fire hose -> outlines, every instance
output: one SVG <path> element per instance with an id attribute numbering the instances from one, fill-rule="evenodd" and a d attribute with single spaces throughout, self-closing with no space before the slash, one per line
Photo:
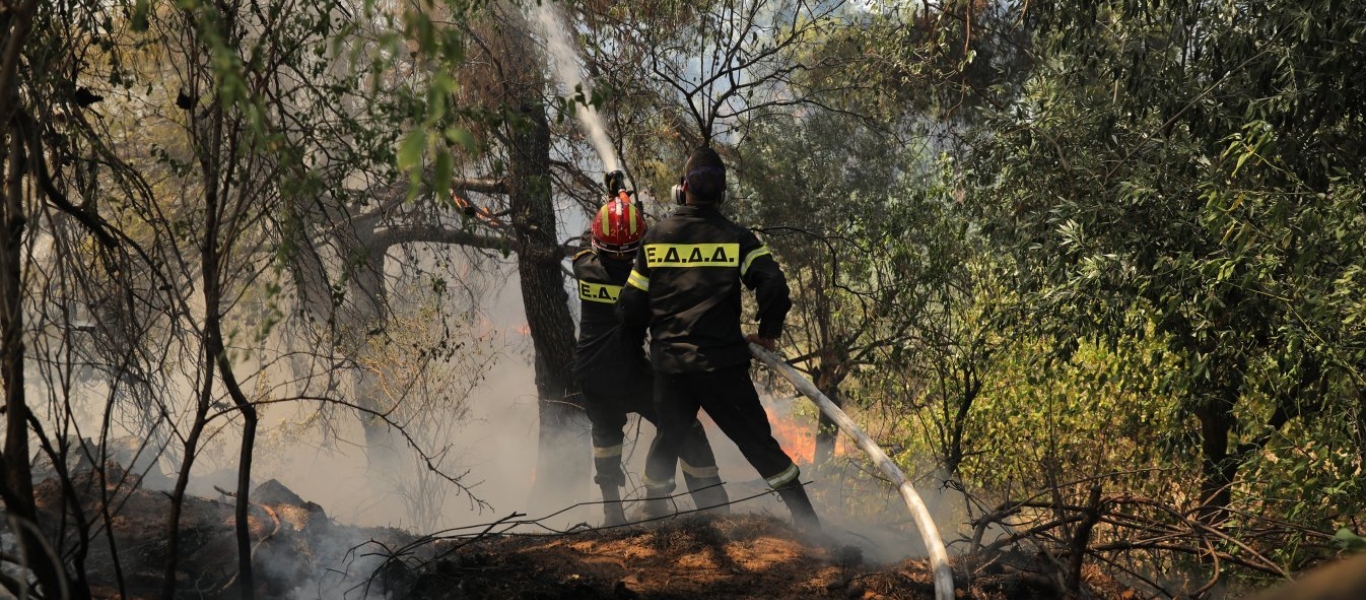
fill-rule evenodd
<path id="1" fill-rule="evenodd" d="M 935 524 L 925 504 L 901 470 L 879 446 L 841 409 L 837 406 L 810 381 L 784 360 L 760 346 L 750 343 L 749 347 L 752 354 L 772 370 L 786 379 L 799 391 L 813 401 L 823 413 L 836 423 L 843 432 L 853 438 L 858 445 L 897 488 L 920 532 L 929 554 L 937 600 L 954 600 L 952 572 L 948 562 L 946 549 Z"/>

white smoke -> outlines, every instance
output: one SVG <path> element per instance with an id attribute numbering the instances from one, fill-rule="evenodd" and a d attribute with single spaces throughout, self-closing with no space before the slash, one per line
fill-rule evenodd
<path id="1" fill-rule="evenodd" d="M 591 86 L 584 80 L 579 70 L 578 58 L 559 10 L 547 0 L 536 5 L 533 22 L 543 36 L 552 59 L 553 72 L 557 81 L 572 91 L 576 89 L 581 90 L 586 100 L 592 98 Z M 592 104 L 578 103 L 576 113 L 577 117 L 602 161 L 605 171 L 619 170 L 620 164 L 606 131 L 604 123 L 596 108 Z"/>

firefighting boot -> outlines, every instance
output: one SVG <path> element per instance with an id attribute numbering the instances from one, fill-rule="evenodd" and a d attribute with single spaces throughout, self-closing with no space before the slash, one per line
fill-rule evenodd
<path id="1" fill-rule="evenodd" d="M 670 496 L 675 487 L 673 480 L 657 483 L 649 481 L 647 476 L 645 483 L 646 495 L 639 508 L 633 515 L 633 521 L 649 521 L 658 520 L 669 516 L 674 513 Z"/>
<path id="2" fill-rule="evenodd" d="M 689 474 L 685 471 L 684 476 L 685 482 L 694 503 L 699 512 L 715 515 L 726 515 L 730 514 L 729 500 L 728 495 L 719 476 L 703 477 L 696 477 Z"/>
<path id="3" fill-rule="evenodd" d="M 615 526 L 624 524 L 626 520 L 621 500 L 620 489 L 626 482 L 625 475 L 622 469 L 620 459 L 620 445 L 613 447 L 604 448 L 594 447 L 594 458 L 596 474 L 594 480 L 600 487 L 603 499 L 604 521 L 604 526 Z"/>
<path id="4" fill-rule="evenodd" d="M 792 515 L 796 527 L 800 530 L 807 533 L 820 533 L 821 527 L 818 518 L 802 484 L 795 480 L 790 483 L 776 489 L 783 502 L 787 505 Z"/>
<path id="5" fill-rule="evenodd" d="M 627 522 L 621 500 L 619 487 L 613 484 L 602 484 L 600 487 L 602 492 L 604 517 L 603 527 L 611 527 L 623 525 Z"/>

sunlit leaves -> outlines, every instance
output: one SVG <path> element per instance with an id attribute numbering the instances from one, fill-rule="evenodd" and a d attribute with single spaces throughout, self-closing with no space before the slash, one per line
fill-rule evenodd
<path id="1" fill-rule="evenodd" d="M 1356 534 L 1350 529 L 1343 527 L 1338 530 L 1333 537 L 1334 541 L 1343 549 L 1350 552 L 1359 552 L 1366 551 L 1366 539 Z"/>
<path id="2" fill-rule="evenodd" d="M 1259 498 L 1274 488 L 1290 498 L 1273 509 L 1296 518 L 1323 519 L 1315 489 L 1353 503 L 1357 490 L 1338 487 L 1330 476 L 1306 483 L 1311 474 L 1334 469 L 1348 477 L 1366 456 L 1362 371 L 1366 333 L 1362 326 L 1363 210 L 1362 111 L 1362 54 L 1347 49 L 1365 10 L 1356 4 L 1325 2 L 1202 3 L 1155 6 L 1129 2 L 1086 1 L 1032 6 L 1024 18 L 1034 29 L 1030 48 L 1039 60 L 1013 108 L 993 113 L 973 155 L 993 238 L 1011 251 L 1021 268 L 1020 288 L 1032 298 L 1030 318 L 1053 335 L 1121 343 L 1135 332 L 1134 315 L 1147 322 L 1178 361 L 1167 388 L 1202 426 L 1188 430 L 1187 443 L 1203 439 L 1204 482 L 1236 491 L 1229 497 L 1263 510 Z M 1298 462 L 1286 454 L 1330 441 L 1355 448 Z M 1276 445 L 1275 439 L 1300 435 L 1295 447 Z"/>
<path id="3" fill-rule="evenodd" d="M 404 138 L 397 157 L 397 165 L 400 170 L 409 171 L 420 166 L 427 143 L 426 131 L 415 130 L 408 133 Z"/>

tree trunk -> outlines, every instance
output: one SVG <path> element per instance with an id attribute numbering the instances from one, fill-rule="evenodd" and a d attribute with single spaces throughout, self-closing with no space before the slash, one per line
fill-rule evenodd
<path id="1" fill-rule="evenodd" d="M 1366 387 L 1358 387 L 1356 394 L 1357 403 L 1356 410 L 1355 433 L 1355 440 L 1357 448 L 1362 464 L 1366 464 Z"/>
<path id="2" fill-rule="evenodd" d="M 398 447 L 388 422 L 376 414 L 386 414 L 393 409 L 392 399 L 384 392 L 380 376 L 366 363 L 370 343 L 387 330 L 389 314 L 385 262 L 389 242 L 377 239 L 375 218 L 352 218 L 342 211 L 308 210 L 295 203 L 284 206 L 290 219 L 301 224 L 298 235 L 309 239 L 297 247 L 292 266 L 292 274 L 304 308 L 320 323 L 330 324 L 335 349 L 350 366 L 342 376 L 350 380 L 350 401 L 366 410 L 356 412 L 364 434 L 367 465 L 374 472 L 383 473 L 397 466 Z M 345 282 L 345 295 L 340 306 L 334 304 L 333 286 Z M 336 255 L 324 256 L 311 240 L 319 236 L 326 241 L 319 245 L 332 248 Z M 328 272 L 336 262 L 341 264 L 340 271 L 335 274 Z"/>
<path id="3" fill-rule="evenodd" d="M 18 531 L 24 557 L 36 576 L 45 597 L 53 597 L 70 592 L 62 566 L 48 557 L 47 543 L 37 525 L 29 459 L 28 421 L 30 414 L 24 388 L 25 356 L 23 306 L 23 247 L 27 221 L 24 204 L 24 164 L 22 136 L 16 122 L 19 106 L 18 80 L 21 57 L 37 7 L 37 1 L 30 0 L 13 5 L 7 3 L 0 38 L 5 43 L 0 59 L 0 166 L 4 167 L 4 182 L 0 194 L 0 378 L 3 382 L 5 414 L 5 439 L 0 461 L 0 497 L 4 500 L 6 512 L 18 523 L 29 525 Z M 76 596 L 88 598 L 88 591 L 78 589 Z"/>
<path id="4" fill-rule="evenodd" d="M 65 590 L 64 574 L 45 549 L 48 544 L 37 525 L 29 456 L 28 420 L 31 414 L 24 390 L 25 356 L 23 306 L 23 277 L 24 235 L 27 220 L 24 207 L 23 162 L 21 137 L 11 118 L 5 120 L 8 136 L 3 137 L 4 153 L 0 155 L 0 163 L 5 166 L 5 178 L 0 205 L 0 357 L 0 377 L 3 381 L 5 408 L 5 441 L 0 463 L 4 477 L 2 493 L 6 511 L 18 522 L 26 525 L 17 531 L 28 566 L 33 570 L 46 596 L 55 597 Z"/>
<path id="5" fill-rule="evenodd" d="M 223 214 L 236 212 L 219 208 L 234 196 L 230 192 L 232 175 L 230 167 L 236 163 L 231 153 L 227 160 L 229 169 L 222 169 L 217 143 L 205 147 L 204 174 L 207 183 L 205 197 L 205 237 L 201 253 L 203 280 L 202 286 L 205 309 L 204 342 L 206 362 L 217 362 L 219 374 L 235 405 L 243 415 L 243 427 L 238 466 L 234 529 L 238 553 L 238 572 L 236 580 L 242 600 L 253 600 L 255 587 L 251 556 L 251 540 L 249 522 L 251 469 L 258 414 L 237 384 L 226 350 L 221 328 L 223 299 L 224 244 L 219 243 L 220 232 L 232 224 L 223 222 Z M 217 142 L 223 138 L 223 114 L 220 110 L 215 113 L 211 141 Z M 205 379 L 205 388 L 212 388 L 212 377 Z M 230 239 L 225 245 L 230 249 L 233 243 Z"/>
<path id="6" fill-rule="evenodd" d="M 821 392 L 827 396 L 836 407 L 843 408 L 843 399 L 839 392 L 839 386 L 849 373 L 847 349 L 839 346 L 844 343 L 834 333 L 834 319 L 832 303 L 829 293 L 830 288 L 823 273 L 814 273 L 810 283 L 815 305 L 816 330 L 821 347 L 816 368 L 812 372 L 813 382 Z M 834 456 L 839 430 L 834 421 L 823 411 L 819 411 L 813 459 L 814 464 L 819 468 L 827 463 Z"/>
<path id="7" fill-rule="evenodd" d="M 509 140 L 509 174 L 511 215 L 517 243 L 520 286 L 535 356 L 535 380 L 538 394 L 539 438 L 536 477 L 531 506 L 534 510 L 561 508 L 586 496 L 587 484 L 591 477 L 586 415 L 573 393 L 572 362 L 574 335 L 564 278 L 560 266 L 563 256 L 557 236 L 555 215 L 549 177 L 550 135 L 545 106 L 538 99 L 526 101 L 519 109 L 526 126 L 514 123 Z"/>
<path id="8" fill-rule="evenodd" d="M 818 468 L 826 464 L 835 454 L 836 447 L 839 430 L 837 425 L 828 415 L 821 411 L 819 415 L 815 441 L 814 458 L 814 463 Z M 821 364 L 813 373 L 817 388 L 831 400 L 837 407 L 843 408 L 842 398 L 839 387 L 842 378 L 836 376 L 838 368 L 833 365 L 827 365 L 823 358 Z"/>
<path id="9" fill-rule="evenodd" d="M 1217 524 L 1227 517 L 1225 510 L 1231 499 L 1231 485 L 1240 465 L 1240 458 L 1230 452 L 1230 436 L 1235 423 L 1233 410 L 1238 392 L 1235 385 L 1207 399 L 1195 412 L 1200 423 L 1202 459 L 1202 475 L 1200 491 L 1201 504 L 1199 514 L 1201 520 L 1209 524 Z"/>
<path id="10" fill-rule="evenodd" d="M 365 260 L 348 274 L 347 310 L 342 311 L 343 318 L 339 325 L 344 339 L 343 346 L 346 357 L 357 364 L 352 370 L 354 402 L 359 406 L 377 413 L 359 415 L 365 436 L 367 463 L 372 472 L 386 472 L 398 467 L 398 452 L 390 427 L 381 414 L 386 414 L 394 408 L 393 399 L 389 398 L 383 387 L 380 374 L 375 371 L 384 365 L 367 364 L 371 342 L 383 334 L 388 324 L 387 293 L 384 271 L 386 248 L 373 245 L 373 225 L 356 223 L 357 251 L 364 253 Z"/>
<path id="11" fill-rule="evenodd" d="M 973 366 L 962 366 L 960 369 L 962 385 L 952 417 L 944 425 L 948 430 L 945 466 L 948 477 L 956 477 L 966 454 L 964 447 L 964 438 L 967 424 L 971 409 L 982 388 L 982 383 Z M 947 390 L 945 390 L 945 402 L 947 402 Z"/>

